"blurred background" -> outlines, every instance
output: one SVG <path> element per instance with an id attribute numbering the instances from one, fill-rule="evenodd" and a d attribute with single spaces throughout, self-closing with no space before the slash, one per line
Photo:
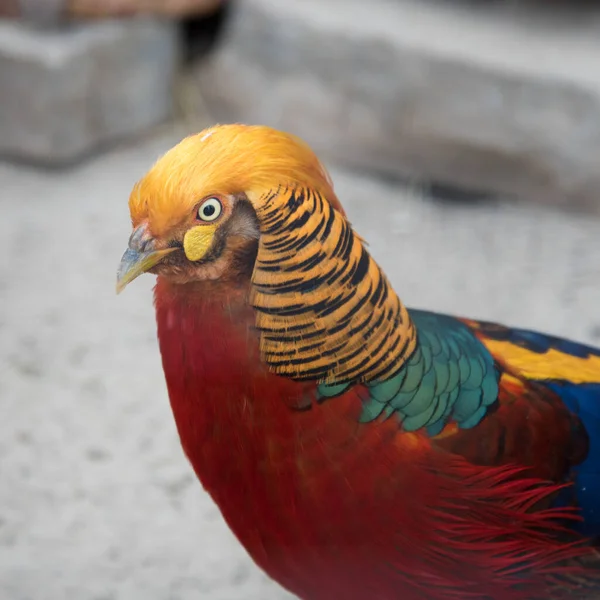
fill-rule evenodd
<path id="1" fill-rule="evenodd" d="M 264 123 L 296 133 L 310 142 L 330 169 L 349 217 L 408 305 L 529 327 L 600 345 L 600 6 L 593 0 L 285 0 L 0 0 L 0 598 L 8 600 L 188 600 L 283 600 L 290 597 L 253 567 L 196 481 L 180 448 L 167 398 L 156 341 L 150 275 L 139 280 L 117 299 L 114 292 L 115 272 L 130 232 L 127 198 L 132 185 L 162 153 L 186 135 L 215 122 Z"/>

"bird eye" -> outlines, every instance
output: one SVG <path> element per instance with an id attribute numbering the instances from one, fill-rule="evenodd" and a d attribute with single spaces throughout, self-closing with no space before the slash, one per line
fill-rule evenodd
<path id="1" fill-rule="evenodd" d="M 202 203 L 198 209 L 197 216 L 199 220 L 206 221 L 213 221 L 217 219 L 220 215 L 222 211 L 222 206 L 220 201 L 216 198 L 213 197 L 206 200 Z"/>

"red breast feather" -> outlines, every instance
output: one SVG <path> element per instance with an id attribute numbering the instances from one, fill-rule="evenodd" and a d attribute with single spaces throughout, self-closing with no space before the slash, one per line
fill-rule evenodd
<path id="1" fill-rule="evenodd" d="M 381 598 L 388 599 L 494 598 L 510 600 L 567 596 L 553 584 L 577 576 L 577 568 L 564 566 L 562 562 L 585 552 L 577 543 L 562 541 L 561 519 L 575 518 L 568 510 L 545 510 L 533 512 L 529 509 L 560 488 L 539 479 L 525 477 L 514 467 L 480 467 L 432 447 L 426 436 L 401 433 L 391 418 L 375 427 L 357 424 L 362 402 L 357 390 L 328 403 L 303 410 L 314 386 L 270 374 L 263 366 L 245 290 L 222 296 L 199 286 L 193 291 L 158 280 L 156 302 L 160 345 L 171 402 L 184 449 L 202 483 L 222 510 L 223 516 L 255 561 L 277 581 L 305 600 Z"/>

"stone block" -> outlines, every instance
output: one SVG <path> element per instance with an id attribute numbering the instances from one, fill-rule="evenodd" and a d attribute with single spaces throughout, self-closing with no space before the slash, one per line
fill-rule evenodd
<path id="1" fill-rule="evenodd" d="M 224 39 L 211 58 L 197 66 L 197 77 L 204 100 L 218 120 L 263 123 L 295 132 L 306 139 L 325 159 L 347 166 L 474 191 L 489 192 L 555 204 L 600 209 L 600 8 L 576 2 L 579 12 L 566 8 L 559 15 L 555 3 L 488 3 L 424 0 L 285 0 L 245 0 L 237 4 Z"/>
<path id="2" fill-rule="evenodd" d="M 50 165 L 58 165 L 72 162 L 101 146 L 142 132 L 169 116 L 172 110 L 172 88 L 178 60 L 178 37 L 174 24 L 142 19 L 64 25 L 59 28 L 43 29 L 16 22 L 0 21 L 0 156 Z"/>

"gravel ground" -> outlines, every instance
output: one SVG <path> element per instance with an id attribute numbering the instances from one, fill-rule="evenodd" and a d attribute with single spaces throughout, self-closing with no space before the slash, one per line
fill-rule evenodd
<path id="1" fill-rule="evenodd" d="M 43 172 L 0 165 L 0 402 L 0 598 L 8 600 L 182 600 L 204 598 L 219 600 L 283 600 L 290 597 L 257 570 L 229 532 L 216 509 L 195 480 L 179 446 L 159 362 L 151 298 L 152 276 L 142 277 L 117 298 L 114 292 L 115 271 L 129 234 L 127 198 L 131 185 L 174 140 L 166 135 L 103 156 L 69 172 Z M 600 221 L 504 204 L 450 205 L 432 201 L 399 185 L 386 184 L 334 171 L 337 189 L 358 232 L 364 236 L 407 304 L 537 328 L 594 343 L 600 340 Z"/>

